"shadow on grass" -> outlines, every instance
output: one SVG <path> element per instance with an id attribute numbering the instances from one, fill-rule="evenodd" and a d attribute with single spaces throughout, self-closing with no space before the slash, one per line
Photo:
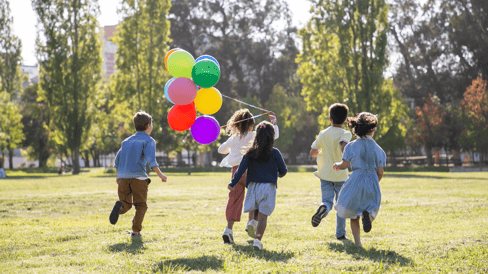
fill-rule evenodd
<path id="1" fill-rule="evenodd" d="M 356 259 L 360 259 L 365 258 L 369 259 L 373 261 L 382 262 L 388 264 L 398 264 L 402 266 L 407 265 L 411 263 L 410 259 L 393 251 L 389 250 L 378 250 L 374 248 L 366 249 L 359 247 L 355 246 L 352 241 L 344 241 L 344 244 L 334 243 L 329 243 L 329 249 L 338 252 L 345 252 L 352 255 Z"/>
<path id="2" fill-rule="evenodd" d="M 142 250 L 146 249 L 142 240 L 138 239 L 132 239 L 130 243 L 121 243 L 109 246 L 109 251 L 112 252 L 124 252 L 134 254 L 140 253 L 143 251 Z"/>
<path id="3" fill-rule="evenodd" d="M 235 244 L 231 246 L 237 251 L 239 251 L 247 254 L 251 257 L 254 257 L 268 261 L 278 261 L 285 262 L 294 257 L 296 255 L 292 252 L 284 251 L 279 252 L 277 251 L 272 251 L 264 249 L 260 250 L 255 250 L 253 246 L 252 245 L 252 241 L 249 241 L 250 245 L 237 245 Z"/>
<path id="4" fill-rule="evenodd" d="M 186 272 L 191 271 L 200 271 L 204 272 L 210 269 L 216 271 L 222 269 L 224 260 L 218 258 L 214 256 L 202 256 L 195 258 L 183 258 L 171 260 L 167 260 L 157 263 L 155 268 L 153 272 L 161 272 L 163 273 L 175 271 L 182 271 Z"/>

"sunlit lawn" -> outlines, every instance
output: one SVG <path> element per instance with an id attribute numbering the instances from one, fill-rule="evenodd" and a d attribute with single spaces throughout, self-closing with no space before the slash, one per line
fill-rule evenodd
<path id="1" fill-rule="evenodd" d="M 149 190 L 148 209 L 145 217 L 142 241 L 132 241 L 126 231 L 130 230 L 134 210 L 122 216 L 114 227 L 109 224 L 108 217 L 117 196 L 115 178 L 103 174 L 100 168 L 77 176 L 67 175 L 10 173 L 11 178 L 0 180 L 0 273 L 136 273 L 183 272 L 278 273 L 334 273 L 341 272 L 488 273 L 488 173 L 455 173 L 429 172 L 387 173 L 380 184 L 382 189 L 382 207 L 371 232 L 361 234 L 364 248 L 358 248 L 350 241 L 342 242 L 334 239 L 335 211 L 317 229 L 311 226 L 310 219 L 320 202 L 320 183 L 310 172 L 290 173 L 279 181 L 276 210 L 270 218 L 263 242 L 263 251 L 253 251 L 251 240 L 244 231 L 245 222 L 236 223 L 234 230 L 236 245 L 223 245 L 221 234 L 226 224 L 224 212 L 228 193 L 226 187 L 231 173 L 195 173 L 191 175 L 170 173 L 168 183 L 162 183 L 154 176 Z M 348 221 L 346 234 L 352 238 Z"/>

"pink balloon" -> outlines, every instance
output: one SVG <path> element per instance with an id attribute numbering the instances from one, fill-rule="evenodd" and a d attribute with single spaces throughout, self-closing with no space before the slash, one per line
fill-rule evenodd
<path id="1" fill-rule="evenodd" d="M 176 78 L 171 84 L 168 88 L 168 94 L 174 104 L 179 105 L 186 105 L 192 103 L 196 97 L 198 89 L 194 82 L 190 79 L 182 77 L 180 78 Z"/>

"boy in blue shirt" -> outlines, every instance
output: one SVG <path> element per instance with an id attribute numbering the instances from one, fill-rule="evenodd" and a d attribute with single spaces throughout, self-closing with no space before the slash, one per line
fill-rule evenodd
<path id="1" fill-rule="evenodd" d="M 166 182 L 167 177 L 161 173 L 159 166 L 155 159 L 156 143 L 154 139 L 150 137 L 153 127 L 152 117 L 148 114 L 142 111 L 136 113 L 133 120 L 137 132 L 123 141 L 121 149 L 117 153 L 114 166 L 117 171 L 117 179 L 119 200 L 115 204 L 109 218 L 111 224 L 115 225 L 120 214 L 125 214 L 134 204 L 136 212 L 134 216 L 131 237 L 141 237 L 142 224 L 147 207 L 146 203 L 148 187 L 150 180 L 146 172 L 146 162 L 155 171 L 160 178 L 162 182 Z"/>

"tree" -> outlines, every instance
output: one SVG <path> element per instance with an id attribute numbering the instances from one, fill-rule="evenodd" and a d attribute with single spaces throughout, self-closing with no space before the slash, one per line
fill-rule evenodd
<path id="1" fill-rule="evenodd" d="M 20 111 L 22 115 L 22 123 L 24 127 L 24 133 L 26 137 L 23 143 L 23 147 L 28 147 L 28 157 L 31 159 L 37 159 L 39 163 L 39 167 L 46 167 L 48 158 L 51 156 L 53 145 L 49 138 L 49 134 L 48 125 L 50 124 L 50 120 L 46 102 L 42 101 L 38 101 L 38 91 L 39 85 L 37 82 L 36 84 L 26 87 L 22 93 L 21 98 L 23 105 Z"/>
<path id="2" fill-rule="evenodd" d="M 23 125 L 21 121 L 22 115 L 20 114 L 19 105 L 15 103 L 10 100 L 10 95 L 6 92 L 0 92 L 0 149 L 7 149 L 9 152 L 9 165 L 10 169 L 13 169 L 13 149 L 18 147 L 22 142 L 25 137 L 22 131 Z"/>
<path id="3" fill-rule="evenodd" d="M 444 137 L 444 121 L 445 113 L 440 104 L 440 100 L 434 96 L 430 95 L 425 101 L 425 104 L 421 107 L 417 107 L 416 114 L 415 127 L 411 133 L 412 137 L 418 144 L 423 145 L 426 151 L 428 164 L 429 166 L 433 166 L 432 149 L 436 147 L 438 148 L 443 147 Z"/>
<path id="4" fill-rule="evenodd" d="M 281 0 L 273 1 L 248 0 L 244 1 L 232 0 L 210 1 L 185 0 L 174 1 L 170 12 L 172 47 L 179 47 L 188 51 L 196 57 L 200 55 L 207 54 L 214 56 L 220 63 L 221 73 L 220 79 L 216 86 L 223 94 L 242 100 L 247 97 L 256 97 L 261 105 L 265 105 L 269 98 L 275 85 L 279 83 L 283 86 L 290 76 L 288 66 L 295 67 L 294 58 L 289 58 L 293 53 L 296 29 L 292 27 L 290 12 L 285 1 Z M 231 104 L 224 102 L 222 109 L 214 116 L 220 121 L 226 121 L 236 109 L 230 108 Z M 286 54 L 287 58 L 280 58 Z"/>
<path id="5" fill-rule="evenodd" d="M 388 6 L 381 0 L 341 1 L 325 1 L 312 1 L 312 17 L 305 28 L 299 31 L 303 44 L 303 53 L 298 55 L 297 62 L 301 63 L 298 70 L 303 86 L 302 93 L 307 103 L 307 110 L 320 111 L 319 124 L 322 129 L 328 122 L 328 108 L 331 104 L 339 102 L 347 104 L 352 114 L 364 111 L 368 111 L 379 115 L 379 126 L 376 134 L 379 145 L 389 145 L 391 149 L 399 148 L 403 145 L 396 143 L 405 132 L 404 124 L 407 110 L 400 94 L 394 87 L 391 81 L 386 80 L 383 74 L 388 64 L 386 47 L 388 24 Z"/>
<path id="6" fill-rule="evenodd" d="M 92 122 L 94 109 L 93 99 L 101 76 L 101 60 L 100 40 L 97 21 L 98 7 L 96 0 L 69 0 L 63 1 L 31 0 L 38 17 L 38 27 L 41 31 L 37 40 L 37 51 L 40 68 L 40 87 L 39 94 L 41 99 L 47 102 L 53 127 L 56 134 L 61 137 L 56 139 L 63 142 L 70 151 L 73 163 L 73 175 L 80 172 L 79 154 L 83 141 L 87 139 Z"/>
<path id="7" fill-rule="evenodd" d="M 487 157 L 488 147 L 488 141 L 486 137 L 488 133 L 488 95 L 487 82 L 480 77 L 472 81 L 472 85 L 467 88 L 464 94 L 464 98 L 460 105 L 465 117 L 466 127 L 467 129 L 465 133 L 466 137 L 465 147 L 469 149 L 474 149 L 482 153 Z"/>
<path id="8" fill-rule="evenodd" d="M 395 84 L 405 97 L 412 99 L 416 105 L 422 105 L 426 94 L 434 94 L 443 102 L 458 105 L 463 98 L 463 93 L 473 80 L 480 75 L 488 78 L 488 36 L 486 32 L 488 25 L 488 18 L 486 14 L 488 7 L 488 2 L 481 0 L 431 0 L 425 5 L 413 0 L 405 0 L 392 3 L 390 23 L 390 33 L 396 47 L 401 56 L 395 79 Z"/>
<path id="9" fill-rule="evenodd" d="M 171 5 L 170 0 L 124 0 L 118 14 L 123 15 L 123 20 L 118 26 L 113 40 L 118 46 L 116 63 L 118 72 L 114 75 L 112 88 L 117 103 L 127 104 L 128 108 L 133 114 L 141 109 L 152 115 L 154 122 L 153 136 L 158 140 L 158 149 L 172 150 L 174 132 L 170 129 L 166 119 L 169 110 L 172 105 L 166 100 L 162 98 L 165 83 L 171 77 L 165 68 L 164 59 L 168 49 L 170 24 L 166 18 Z M 128 128 L 134 129 L 131 123 Z"/>
<path id="10" fill-rule="evenodd" d="M 22 126 L 19 122 L 18 115 L 11 112 L 15 109 L 19 109 L 18 105 L 14 106 L 18 95 L 21 89 L 21 84 L 23 80 L 23 76 L 20 69 L 21 55 L 21 42 L 19 38 L 12 34 L 12 29 L 13 19 L 10 13 L 10 9 L 9 2 L 5 0 L 0 0 L 0 70 L 1 92 L 5 92 L 8 94 L 3 96 L 3 98 L 9 98 L 11 104 L 4 102 L 6 109 L 2 110 L 5 120 L 0 121 L 0 127 L 9 130 L 2 133 L 6 134 L 5 141 L 5 147 L 8 151 L 10 169 L 13 169 L 13 150 L 24 140 L 24 135 L 17 132 L 22 131 Z M 15 136 L 9 135 L 10 134 L 15 134 Z"/>

